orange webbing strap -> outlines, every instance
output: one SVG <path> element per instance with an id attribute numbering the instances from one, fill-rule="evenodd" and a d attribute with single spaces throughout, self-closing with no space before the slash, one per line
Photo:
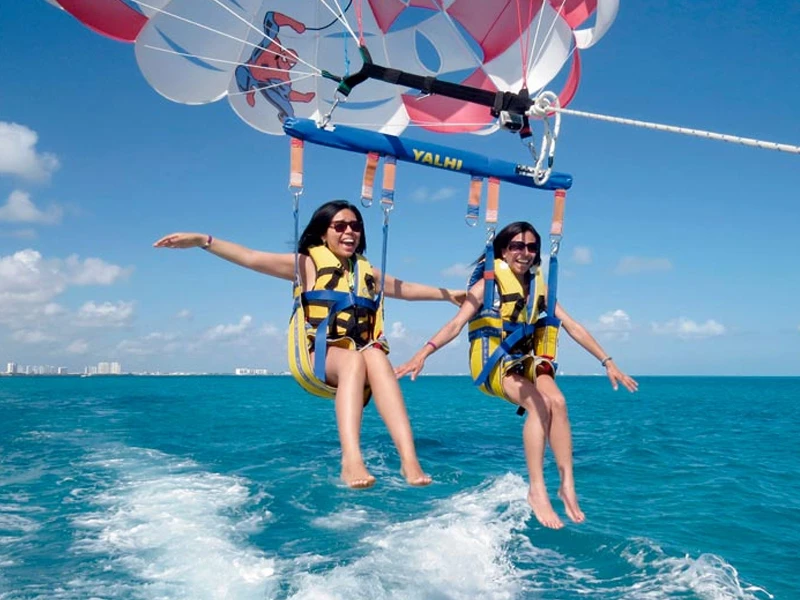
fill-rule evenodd
<path id="1" fill-rule="evenodd" d="M 555 191 L 554 198 L 554 208 L 551 226 L 550 235 L 561 237 L 563 233 L 563 225 L 565 205 L 566 190 L 560 189 Z"/>
<path id="2" fill-rule="evenodd" d="M 478 221 L 483 183 L 483 178 L 479 176 L 472 176 L 470 184 L 467 212 L 465 218 L 465 222 L 471 227 L 475 227 Z"/>
<path id="3" fill-rule="evenodd" d="M 499 202 L 500 180 L 494 177 L 490 177 L 488 182 L 487 205 L 485 217 L 486 226 L 493 231 L 498 219 Z"/>
<path id="4" fill-rule="evenodd" d="M 380 157 L 377 152 L 369 152 L 367 155 L 367 159 L 364 172 L 361 195 L 361 202 L 364 207 L 372 206 L 374 189 L 374 183 L 376 172 Z"/>
<path id="5" fill-rule="evenodd" d="M 303 153 L 304 143 L 302 139 L 292 138 L 290 149 L 290 179 L 289 186 L 291 190 L 295 192 L 302 191 L 303 185 Z"/>

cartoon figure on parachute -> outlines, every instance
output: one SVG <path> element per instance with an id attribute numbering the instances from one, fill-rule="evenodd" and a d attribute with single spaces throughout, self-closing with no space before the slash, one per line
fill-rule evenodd
<path id="1" fill-rule="evenodd" d="M 264 19 L 264 31 L 265 37 L 255 49 L 246 64 L 236 67 L 235 76 L 239 90 L 246 93 L 246 100 L 249 106 L 255 106 L 255 91 L 260 91 L 264 98 L 278 110 L 278 118 L 282 122 L 288 117 L 294 117 L 292 102 L 309 103 L 316 96 L 314 92 L 300 92 L 292 90 L 290 72 L 298 62 L 297 52 L 282 45 L 277 36 L 281 27 L 288 26 L 301 35 L 306 29 L 304 24 L 279 12 L 268 11 Z"/>

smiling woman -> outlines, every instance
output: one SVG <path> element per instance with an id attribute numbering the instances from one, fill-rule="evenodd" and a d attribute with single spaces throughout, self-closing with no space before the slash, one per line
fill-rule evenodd
<path id="1" fill-rule="evenodd" d="M 397 369 L 398 378 L 410 373 L 413 381 L 422 370 L 427 357 L 454 339 L 469 322 L 471 372 L 475 384 L 484 393 L 502 398 L 519 407 L 518 414 L 528 413 L 523 430 L 523 440 L 530 481 L 528 501 L 540 523 L 555 530 L 564 526 L 549 501 L 543 474 L 545 442 L 549 442 L 558 466 L 561 482 L 559 493 L 568 516 L 576 523 L 584 522 L 585 517 L 578 503 L 573 474 L 572 439 L 565 398 L 555 381 L 556 367 L 553 354 L 544 353 L 540 343 L 542 329 L 546 331 L 549 321 L 539 315 L 552 313 L 566 332 L 580 345 L 599 360 L 615 391 L 620 383 L 632 393 L 638 388 L 637 382 L 620 371 L 593 336 L 579 323 L 573 319 L 553 300 L 548 311 L 548 295 L 539 269 L 541 237 L 529 222 L 519 221 L 505 226 L 487 245 L 487 253 L 478 260 L 467 297 L 457 315 L 445 325 L 406 363 Z"/>
<path id="2" fill-rule="evenodd" d="M 299 239 L 296 253 L 270 253 L 255 250 L 202 233 L 173 233 L 154 242 L 157 248 L 199 248 L 241 266 L 272 276 L 289 280 L 299 279 L 301 293 L 296 297 L 290 331 L 289 353 L 295 379 L 309 392 L 334 398 L 337 422 L 342 450 L 342 478 L 348 486 L 356 488 L 370 487 L 375 481 L 364 463 L 360 445 L 360 431 L 364 407 L 372 395 L 400 455 L 402 473 L 410 485 L 427 485 L 432 481 L 423 471 L 417 459 L 411 426 L 401 392 L 388 357 L 389 348 L 382 332 L 383 295 L 408 300 L 445 300 L 460 304 L 465 292 L 401 281 L 372 267 L 363 254 L 367 249 L 362 214 L 357 207 L 341 199 L 323 204 L 315 211 Z M 321 365 L 322 381 L 318 381 L 312 366 L 316 357 Z"/>

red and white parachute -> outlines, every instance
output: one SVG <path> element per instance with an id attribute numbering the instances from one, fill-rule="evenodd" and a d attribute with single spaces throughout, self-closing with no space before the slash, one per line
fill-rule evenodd
<path id="1" fill-rule="evenodd" d="M 170 100 L 188 104 L 205 104 L 226 97 L 237 114 L 255 128 L 271 134 L 282 134 L 282 122 L 288 115 L 321 120 L 330 114 L 337 97 L 338 78 L 360 70 L 362 59 L 358 46 L 365 45 L 377 65 L 494 92 L 518 92 L 525 87 L 534 95 L 560 77 L 559 105 L 566 106 L 576 93 L 581 73 L 580 51 L 590 47 L 606 33 L 616 17 L 620 0 L 337 0 L 51 0 L 93 30 L 119 40 L 133 42 L 139 67 L 152 87 Z M 486 107 L 437 95 L 427 95 L 384 81 L 370 80 L 337 105 L 333 122 L 398 134 L 411 123 L 435 131 L 484 133 L 494 129 L 495 118 Z"/>

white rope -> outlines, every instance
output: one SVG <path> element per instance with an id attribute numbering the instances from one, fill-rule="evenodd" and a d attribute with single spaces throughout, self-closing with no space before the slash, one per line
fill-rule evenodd
<path id="1" fill-rule="evenodd" d="M 564 114 L 589 118 L 597 120 L 669 132 L 721 141 L 789 153 L 800 154 L 800 146 L 796 145 L 778 143 L 726 134 L 712 132 L 690 128 L 674 126 L 592 113 L 570 109 L 552 107 L 553 111 Z"/>
<path id="2" fill-rule="evenodd" d="M 274 55 L 278 55 L 278 53 L 267 49 L 214 28 L 179 15 L 154 6 L 149 5 L 144 2 L 137 0 L 137 3 L 143 7 L 153 10 L 161 14 L 178 20 L 229 39 L 236 41 L 253 48 L 261 47 L 264 51 Z M 300 57 L 293 54 L 297 61 L 303 64 L 316 72 L 321 73 L 320 69 L 305 61 Z M 270 37 L 265 35 L 263 31 L 259 33 L 283 50 L 287 52 L 290 51 Z"/>
<path id="3" fill-rule="evenodd" d="M 342 24 L 355 41 L 358 46 L 360 40 L 350 25 L 346 17 L 342 8 L 339 4 L 338 0 L 333 0 L 338 12 L 331 7 L 325 0 L 319 0 L 334 16 L 336 20 Z"/>
<path id="4" fill-rule="evenodd" d="M 216 58 L 187 52 L 181 52 L 166 48 L 144 44 L 143 47 L 151 50 L 188 58 L 229 65 L 236 66 L 242 65 L 242 62 Z M 302 75 L 302 79 L 309 77 L 321 77 L 321 71 L 310 72 L 299 71 L 295 69 L 290 70 L 258 65 L 246 65 L 253 71 L 261 71 L 290 73 L 293 75 Z"/>

